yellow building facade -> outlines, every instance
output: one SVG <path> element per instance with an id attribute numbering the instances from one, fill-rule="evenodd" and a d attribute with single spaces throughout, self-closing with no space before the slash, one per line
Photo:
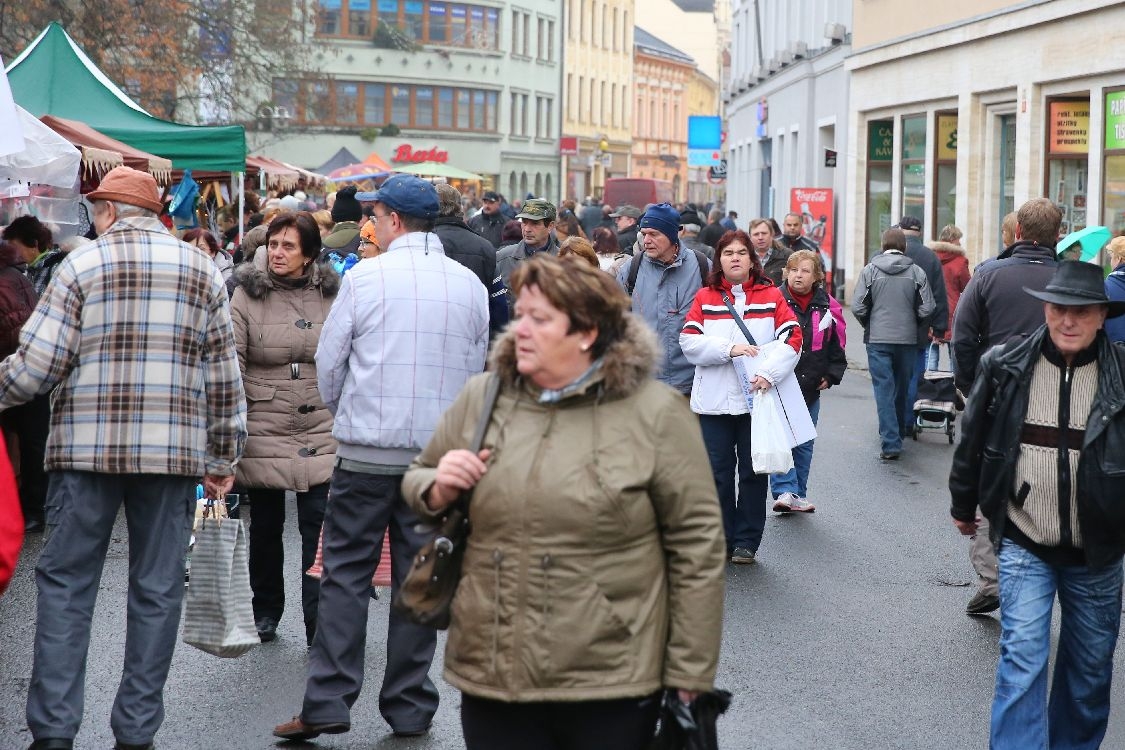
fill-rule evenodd
<path id="1" fill-rule="evenodd" d="M 564 98 L 561 149 L 564 161 L 565 179 L 563 197 L 581 200 L 588 195 L 600 197 L 606 177 L 621 177 L 629 175 L 632 146 L 634 89 L 633 60 L 635 9 L 634 0 L 565 0 L 565 47 L 563 93 Z"/>
<path id="2" fill-rule="evenodd" d="M 697 70 L 694 59 L 638 27 L 634 31 L 634 101 L 632 169 L 630 176 L 655 178 L 670 181 L 675 201 L 686 201 L 688 190 L 687 141 L 687 117 L 689 113 L 689 95 Z"/>

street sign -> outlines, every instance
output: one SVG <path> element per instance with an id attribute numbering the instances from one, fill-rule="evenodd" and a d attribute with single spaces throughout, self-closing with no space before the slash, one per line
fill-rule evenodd
<path id="1" fill-rule="evenodd" d="M 574 156 L 579 154 L 578 138 L 573 136 L 562 136 L 559 140 L 560 155 L 565 155 Z"/>
<path id="2" fill-rule="evenodd" d="M 837 151 L 825 148 L 824 166 L 827 168 L 835 168 L 837 165 Z"/>
<path id="3" fill-rule="evenodd" d="M 722 159 L 719 165 L 714 165 L 709 168 L 708 179 L 711 180 L 724 180 L 727 176 L 727 159 Z"/>
<path id="4" fill-rule="evenodd" d="M 722 162 L 721 151 L 709 149 L 700 149 L 688 148 L 688 166 L 695 167 L 710 167 L 717 166 Z"/>

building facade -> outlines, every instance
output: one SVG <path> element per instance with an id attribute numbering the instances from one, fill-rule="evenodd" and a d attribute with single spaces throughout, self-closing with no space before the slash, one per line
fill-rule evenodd
<path id="1" fill-rule="evenodd" d="M 606 177 L 629 175 L 632 146 L 633 98 L 633 30 L 635 14 L 634 0 L 565 0 L 565 77 L 563 88 L 563 135 L 561 146 L 566 174 L 564 197 L 581 200 L 586 195 L 600 197 Z"/>
<path id="2" fill-rule="evenodd" d="M 635 99 L 632 147 L 632 173 L 628 176 L 661 179 L 671 183 L 675 201 L 686 201 L 688 176 L 687 151 L 687 118 L 689 101 L 688 94 L 697 68 L 692 57 L 654 36 L 638 26 L 634 31 L 634 79 Z"/>
<path id="3" fill-rule="evenodd" d="M 847 262 L 852 279 L 879 246 L 879 233 L 906 213 L 922 219 L 924 238 L 933 239 L 944 224 L 954 223 L 964 231 L 963 243 L 973 264 L 999 251 L 1002 217 L 1032 197 L 1049 196 L 1064 214 L 1063 233 L 1089 225 L 1108 225 L 1115 235 L 1125 233 L 1125 55 L 1107 53 L 1122 48 L 1125 4 L 1100 0 L 1007 1 L 1001 0 L 953 0 L 926 6 L 883 0 L 868 0 L 855 6 L 854 53 L 846 63 L 851 74 L 845 247 L 852 249 Z"/>
<path id="4" fill-rule="evenodd" d="M 848 140 L 849 76 L 844 63 L 850 51 L 852 2 L 846 0 L 735 0 L 732 16 L 732 38 L 726 108 L 727 135 L 727 206 L 745 217 L 781 217 L 791 209 L 806 214 L 806 232 L 816 229 L 825 262 L 837 283 L 845 275 L 838 272 L 845 264 L 838 249 L 847 217 L 842 215 L 843 193 L 847 186 L 842 147 Z"/>
<path id="5" fill-rule="evenodd" d="M 270 128 L 248 133 L 250 150 L 310 168 L 323 163 L 342 146 L 357 154 L 376 153 L 393 166 L 436 160 L 485 177 L 483 189 L 496 189 L 514 200 L 529 194 L 557 198 L 561 187 L 558 148 L 562 76 L 562 21 L 559 1 L 528 0 L 517 3 L 477 0 L 467 4 L 430 0 L 318 0 L 314 42 L 322 64 L 319 75 L 299 80 L 275 79 L 268 107 L 274 116 Z"/>

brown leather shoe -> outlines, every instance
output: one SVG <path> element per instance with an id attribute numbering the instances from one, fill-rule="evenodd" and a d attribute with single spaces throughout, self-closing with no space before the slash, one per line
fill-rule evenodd
<path id="1" fill-rule="evenodd" d="M 273 735 L 285 740 L 296 741 L 304 741 L 316 738 L 322 734 L 338 734 L 347 732 L 351 729 L 349 723 L 307 724 L 298 715 L 291 720 L 275 727 Z"/>

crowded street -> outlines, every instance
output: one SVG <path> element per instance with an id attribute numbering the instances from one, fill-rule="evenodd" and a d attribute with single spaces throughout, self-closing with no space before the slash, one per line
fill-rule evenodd
<path id="1" fill-rule="evenodd" d="M 949 523 L 947 479 L 952 449 L 941 434 L 925 433 L 894 465 L 879 462 L 870 382 L 863 370 L 850 370 L 842 384 L 826 395 L 808 495 L 818 503 L 815 514 L 769 515 L 757 566 L 728 566 L 721 662 L 715 684 L 736 694 L 730 711 L 718 721 L 721 748 L 767 750 L 969 749 L 986 747 L 999 632 L 998 617 L 967 617 L 963 607 L 974 588 L 964 540 Z M 281 621 L 278 638 L 235 660 L 221 660 L 179 643 L 165 692 L 167 713 L 158 746 L 172 750 L 203 748 L 261 749 L 288 746 L 270 736 L 271 728 L 299 710 L 304 683 L 306 646 L 296 606 Z M 396 739 L 377 714 L 376 698 L 383 669 L 388 600 L 372 602 L 367 632 L 367 683 L 354 711 L 349 734 L 317 738 L 316 747 L 355 750 L 377 748 L 452 750 L 463 747 L 458 714 L 459 694 L 439 678 L 444 635 L 431 674 L 441 691 L 441 703 L 428 737 Z M 85 719 L 75 747 L 90 750 L 110 747 L 114 740 L 106 720 L 122 658 L 127 561 L 124 523 L 119 519 L 108 557 L 93 624 L 87 682 Z M 40 537 L 30 535 L 9 594 L 0 599 L 0 747 L 9 749 L 30 743 L 22 712 L 31 668 L 35 597 L 33 571 Z M 1125 686 L 1118 682 L 1105 747 L 1125 747 Z M 298 583 L 298 560 L 286 557 L 288 585 Z M 296 529 L 290 523 L 286 540 L 296 549 Z M 862 343 L 848 349 L 862 359 Z M 1114 668 L 1120 673 L 1123 657 L 1119 651 Z"/>

